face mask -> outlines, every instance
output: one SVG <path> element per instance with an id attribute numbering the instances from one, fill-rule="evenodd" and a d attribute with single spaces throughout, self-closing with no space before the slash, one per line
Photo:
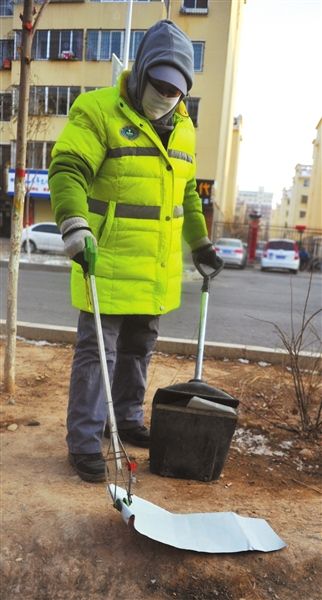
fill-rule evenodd
<path id="1" fill-rule="evenodd" d="M 142 107 L 145 115 L 148 119 L 153 120 L 157 120 L 172 110 L 177 104 L 180 100 L 180 97 L 166 97 L 161 94 L 154 88 L 150 82 L 147 82 L 143 95 L 142 100 Z"/>

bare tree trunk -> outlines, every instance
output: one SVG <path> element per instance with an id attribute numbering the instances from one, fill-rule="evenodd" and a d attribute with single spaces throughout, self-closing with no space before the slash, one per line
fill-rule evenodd
<path id="1" fill-rule="evenodd" d="M 10 253 L 8 266 L 7 319 L 7 338 L 4 365 L 4 380 L 5 390 L 10 393 L 14 392 L 15 386 L 16 346 L 17 318 L 17 299 L 20 249 L 24 207 L 27 136 L 28 113 L 31 61 L 31 51 L 34 28 L 47 1 L 41 7 L 33 24 L 34 13 L 32 0 L 24 0 L 24 5 L 22 19 L 22 37 L 20 71 L 20 87 L 17 128 L 15 179 L 15 185 L 11 219 Z"/>

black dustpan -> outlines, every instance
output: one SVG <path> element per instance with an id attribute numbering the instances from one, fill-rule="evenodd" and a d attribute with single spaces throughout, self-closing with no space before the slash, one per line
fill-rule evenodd
<path id="1" fill-rule="evenodd" d="M 222 470 L 230 445 L 237 421 L 237 414 L 236 409 L 239 403 L 237 399 L 220 389 L 210 386 L 201 379 L 202 371 L 210 281 L 222 270 L 223 265 L 215 271 L 208 273 L 202 265 L 194 263 L 203 277 L 201 300 L 197 356 L 194 379 L 184 383 L 175 384 L 164 388 L 160 388 L 156 391 L 153 401 L 151 423 L 150 458 L 150 468 L 151 472 L 166 476 L 207 481 L 218 478 Z"/>

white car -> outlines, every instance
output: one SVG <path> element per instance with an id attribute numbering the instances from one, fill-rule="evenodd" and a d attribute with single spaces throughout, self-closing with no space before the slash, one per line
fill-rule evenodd
<path id="1" fill-rule="evenodd" d="M 233 265 L 238 267 L 242 269 L 245 268 L 247 260 L 247 250 L 240 239 L 232 238 L 219 238 L 215 243 L 215 249 L 218 256 L 223 259 L 225 265 Z"/>
<path id="2" fill-rule="evenodd" d="M 261 270 L 265 271 L 269 269 L 277 269 L 286 270 L 291 272 L 297 274 L 300 262 L 298 245 L 294 240 L 288 239 L 270 239 L 267 243 L 261 258 Z"/>
<path id="3" fill-rule="evenodd" d="M 21 247 L 23 251 L 27 252 L 27 239 L 29 239 L 30 252 L 42 251 L 56 253 L 64 253 L 64 244 L 59 230 L 55 222 L 42 222 L 41 223 L 37 223 L 23 229 L 22 234 Z"/>

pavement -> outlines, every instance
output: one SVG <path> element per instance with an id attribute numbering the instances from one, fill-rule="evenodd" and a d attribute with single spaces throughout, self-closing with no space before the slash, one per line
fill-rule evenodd
<path id="1" fill-rule="evenodd" d="M 206 342 L 204 348 L 204 357 L 209 358 L 237 360 L 248 362 L 255 362 L 262 363 L 264 367 L 268 364 L 282 364 L 289 367 L 289 357 L 286 350 L 254 346 L 213 342 Z M 39 341 L 46 341 L 50 343 L 63 343 L 74 344 L 76 339 L 76 327 L 61 327 L 45 324 L 39 324 L 24 322 L 17 322 L 17 336 L 30 340 Z M 46 253 L 34 253 L 29 256 L 25 253 L 20 253 L 20 268 L 70 271 L 70 260 L 64 255 L 57 255 Z M 197 340 L 189 340 L 177 338 L 171 338 L 159 337 L 155 351 L 171 354 L 189 356 L 197 354 L 198 344 Z M 8 264 L 10 249 L 10 240 L 6 238 L 0 238 L 0 264 Z M 184 267 L 183 281 L 189 281 L 202 278 L 191 262 L 187 262 Z M 316 360 L 316 353 L 302 352 L 303 368 L 309 368 Z M 0 335 L 6 335 L 6 322 L 0 319 Z"/>

